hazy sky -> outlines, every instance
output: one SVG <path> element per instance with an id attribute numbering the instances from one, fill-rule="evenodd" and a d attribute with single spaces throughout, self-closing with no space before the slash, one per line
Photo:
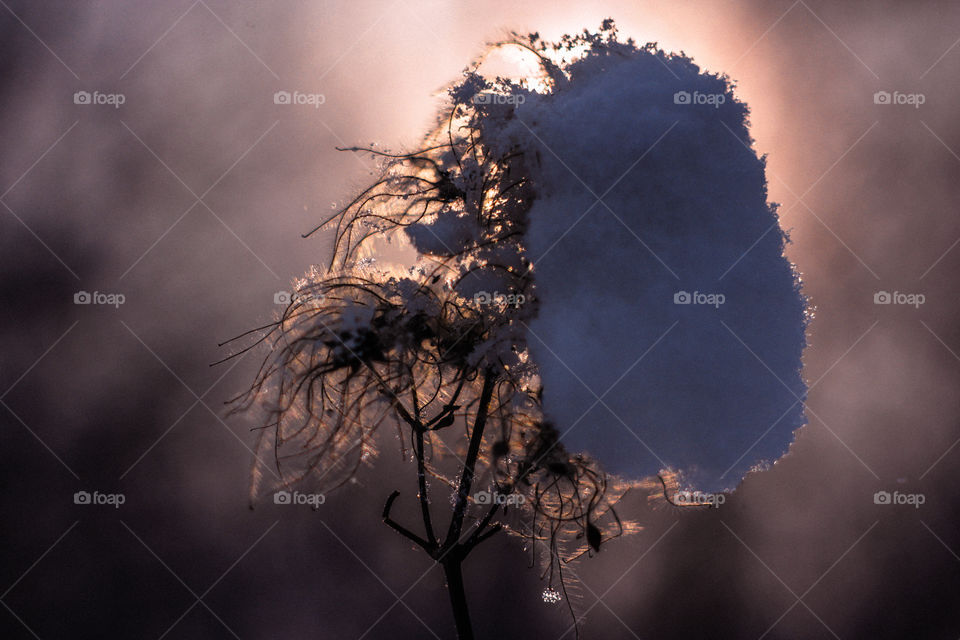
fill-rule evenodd
<path id="1" fill-rule="evenodd" d="M 246 497 L 253 423 L 224 416 L 223 405 L 255 372 L 254 358 L 210 369 L 226 352 L 216 344 L 271 318 L 275 293 L 329 253 L 329 237 L 299 237 L 370 178 L 371 165 L 333 147 L 374 142 L 397 150 L 415 144 L 433 123 L 438 93 L 491 41 L 512 29 L 552 38 L 615 18 L 622 34 L 687 53 L 707 70 L 729 73 L 750 108 L 756 148 L 767 157 L 769 189 L 793 241 L 788 250 L 816 310 L 805 356 L 809 421 L 790 455 L 770 471 L 752 477 L 718 510 L 707 512 L 650 510 L 639 495 L 624 508 L 647 528 L 577 566 L 584 635 L 592 638 L 769 637 L 960 637 L 954 598 L 960 583 L 958 518 L 960 330 L 956 277 L 960 265 L 960 132 L 955 115 L 960 91 L 960 7 L 948 2 L 415 2 L 191 2 L 4 2 L 1 7 L 0 264 L 0 473 L 5 529 L 0 590 L 2 637 L 198 637 L 449 638 L 454 633 L 440 571 L 378 520 L 383 499 L 395 488 L 414 495 L 412 470 L 389 449 L 349 487 L 330 497 L 319 513 L 270 503 L 248 511 Z M 480 548 L 465 567 L 478 637 L 561 638 L 570 624 L 566 613 L 539 600 L 542 587 L 515 540 L 503 539 Z M 78 491 L 124 495 L 121 506 L 74 504 Z M 877 491 L 925 496 L 922 506 L 874 504 Z M 874 304 L 876 293 L 923 294 L 923 305 Z M 308 104 L 274 104 L 277 90 L 323 96 Z M 73 304 L 79 291 L 96 292 L 121 306 Z"/>

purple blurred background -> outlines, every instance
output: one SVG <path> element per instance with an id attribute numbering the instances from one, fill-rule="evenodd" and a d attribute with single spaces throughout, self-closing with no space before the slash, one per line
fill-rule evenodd
<path id="1" fill-rule="evenodd" d="M 392 448 L 317 511 L 285 505 L 246 506 L 252 421 L 224 417 L 223 403 L 252 379 L 256 357 L 209 368 L 227 352 L 216 344 L 272 317 L 275 293 L 330 252 L 329 236 L 299 237 L 371 176 L 369 163 L 333 147 L 374 142 L 396 149 L 415 144 L 433 122 L 437 92 L 492 40 L 509 28 L 553 38 L 615 18 L 622 34 L 685 52 L 708 70 L 730 73 L 751 109 L 756 148 L 768 155 L 768 186 L 794 242 L 789 247 L 816 310 L 806 357 L 810 420 L 787 459 L 748 480 L 716 511 L 651 509 L 638 494 L 622 510 L 646 526 L 641 534 L 613 542 L 574 569 L 582 579 L 577 604 L 587 638 L 957 638 L 960 634 L 960 488 L 960 329 L 956 274 L 960 266 L 960 125 L 960 6 L 949 2 L 524 2 L 173 2 L 1 2 L 0 7 L 0 150 L 0 438 L 4 539 L 0 556 L 0 636 L 5 638 L 114 637 L 151 638 L 450 638 L 454 634 L 441 571 L 379 521 L 383 500 L 394 489 L 415 494 L 414 472 Z M 517 542 L 502 536 L 479 548 L 465 566 L 477 637 L 573 638 L 567 613 L 540 600 L 543 587 Z M 78 491 L 124 494 L 122 506 L 74 504 Z M 924 294 L 922 306 L 874 304 L 879 291 Z M 124 295 L 122 306 L 73 304 L 77 291 Z M 276 105 L 279 90 L 324 95 L 322 105 Z M 921 506 L 874 503 L 880 491 L 924 495 Z M 123 95 L 124 104 L 74 104 L 79 91 Z M 924 97 L 921 105 L 876 103 L 875 93 Z"/>

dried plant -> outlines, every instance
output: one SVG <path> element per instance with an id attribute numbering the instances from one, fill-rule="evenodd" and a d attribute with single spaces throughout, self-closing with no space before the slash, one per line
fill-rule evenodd
<path id="1" fill-rule="evenodd" d="M 334 250 L 330 264 L 297 280 L 291 302 L 276 321 L 259 330 L 255 346 L 265 342 L 270 349 L 251 388 L 233 401 L 235 412 L 259 406 L 269 416 L 259 432 L 257 455 L 273 455 L 284 488 L 312 482 L 328 490 L 344 483 L 377 453 L 377 430 L 382 424 L 398 431 L 402 448 L 416 463 L 422 534 L 390 516 L 398 491 L 387 498 L 382 517 L 389 526 L 424 550 L 445 569 L 460 638 L 472 638 L 460 565 L 473 548 L 501 530 L 523 539 L 548 582 L 544 600 L 555 601 L 571 586 L 564 566 L 639 527 L 618 517 L 615 507 L 627 491 L 638 486 L 605 474 L 596 460 L 567 451 L 554 427 L 543 416 L 538 368 L 528 352 L 526 324 L 537 314 L 535 272 L 523 244 L 528 212 L 537 195 L 528 170 L 538 162 L 535 150 L 492 144 L 489 133 L 513 118 L 513 106 L 481 96 L 529 94 L 526 82 L 490 81 L 471 70 L 449 92 L 449 105 L 419 151 L 393 154 L 370 147 L 343 149 L 376 157 L 381 166 L 381 177 L 314 230 L 333 228 Z M 584 34 L 547 46 L 535 35 L 514 37 L 496 46 L 520 46 L 538 57 L 546 90 L 566 81 L 555 56 L 579 46 L 613 55 L 632 44 L 617 43 L 610 23 L 599 34 Z M 413 266 L 382 265 L 371 245 L 383 237 L 409 240 L 420 256 Z M 429 500 L 438 483 L 452 491 L 451 514 L 438 513 L 447 502 Z M 254 470 L 251 495 L 264 491 L 263 476 Z"/>

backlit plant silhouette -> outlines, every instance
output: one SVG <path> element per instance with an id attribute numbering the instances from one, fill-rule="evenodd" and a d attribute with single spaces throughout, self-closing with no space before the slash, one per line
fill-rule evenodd
<path id="1" fill-rule="evenodd" d="M 541 413 L 536 365 L 530 361 L 522 321 L 536 313 L 534 274 L 522 243 L 527 211 L 536 193 L 527 176 L 528 155 L 522 150 L 493 151 L 484 144 L 485 129 L 511 117 L 510 107 L 476 99 L 483 92 L 507 93 L 525 90 L 504 81 L 493 84 L 470 72 L 450 93 L 451 103 L 441 125 L 419 150 L 404 155 L 359 148 L 384 160 L 382 176 L 318 229 L 335 224 L 335 250 L 327 270 L 314 269 L 296 284 L 292 300 L 277 322 L 262 330 L 271 350 L 250 390 L 235 401 L 239 410 L 255 404 L 268 410 L 271 420 L 260 432 L 257 454 L 271 451 L 286 487 L 321 478 L 326 489 L 344 484 L 376 451 L 376 430 L 385 423 L 398 429 L 416 464 L 422 533 L 391 519 L 391 508 L 401 491 L 387 497 L 382 519 L 393 529 L 422 548 L 445 570 L 459 637 L 472 638 L 461 563 L 476 546 L 501 530 L 528 540 L 535 559 L 544 566 L 549 583 L 544 599 L 556 600 L 566 588 L 564 565 L 612 538 L 637 530 L 636 524 L 620 521 L 613 507 L 631 485 L 605 475 L 593 459 L 567 452 Z M 411 269 L 380 268 L 366 250 L 371 239 L 404 228 L 425 258 Z M 431 479 L 453 491 L 451 514 L 430 500 Z M 460 473 L 451 476 L 439 461 L 453 458 Z M 542 61 L 547 77 L 560 71 L 544 56 Z M 253 493 L 264 478 L 254 470 Z M 478 291 L 499 293 L 488 301 Z M 463 435 L 459 444 L 448 432 Z"/>
<path id="2" fill-rule="evenodd" d="M 284 488 L 309 484 L 329 490 L 350 480 L 386 440 L 379 428 L 397 431 L 401 448 L 416 467 L 416 485 L 421 523 L 397 522 L 391 512 L 404 486 L 386 498 L 383 522 L 422 549 L 444 568 L 459 637 L 472 638 L 462 564 L 475 547 L 500 531 L 522 538 L 547 579 L 546 602 L 569 601 L 569 562 L 597 551 L 608 541 L 640 527 L 619 517 L 615 507 L 627 491 L 641 485 L 607 474 L 593 457 L 566 450 L 561 435 L 544 410 L 541 368 L 528 346 L 529 326 L 539 314 L 537 269 L 528 247 L 531 207 L 546 197 L 537 179 L 544 160 L 538 147 L 501 133 L 516 127 L 517 104 L 560 96 L 575 79 L 568 58 L 586 62 L 589 70 L 604 72 L 607 63 L 633 59 L 658 71 L 706 79 L 727 93 L 727 80 L 704 75 L 684 56 L 668 56 L 654 46 L 618 41 L 612 21 L 605 21 L 601 30 L 546 43 L 535 34 L 513 37 L 492 47 L 518 49 L 535 58 L 540 71 L 523 80 L 487 79 L 474 66 L 449 91 L 448 105 L 419 150 L 394 154 L 371 147 L 343 149 L 376 157 L 382 169 L 379 178 L 311 232 L 332 229 L 334 246 L 331 262 L 296 281 L 291 301 L 278 320 L 261 329 L 257 344 L 266 343 L 270 349 L 250 390 L 234 400 L 236 411 L 257 407 L 269 415 L 259 434 L 257 456 L 272 455 Z M 418 258 L 403 266 L 383 259 L 383 239 L 413 247 Z M 776 217 L 766 206 L 761 164 L 750 151 L 751 172 L 760 166 L 761 214 Z M 797 298 L 791 265 L 782 263 L 787 293 Z M 264 479 L 255 465 L 251 494 L 260 494 Z M 771 246 L 780 261 L 783 239 L 777 234 Z M 743 120 L 745 108 L 732 104 L 733 115 Z M 661 476 L 665 496 L 673 479 Z"/>

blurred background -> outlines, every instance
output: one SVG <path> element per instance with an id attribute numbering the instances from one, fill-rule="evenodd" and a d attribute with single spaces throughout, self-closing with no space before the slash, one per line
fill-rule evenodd
<path id="1" fill-rule="evenodd" d="M 256 355 L 210 367 L 229 352 L 217 344 L 270 319 L 291 279 L 329 258 L 329 236 L 299 237 L 370 179 L 373 165 L 334 146 L 374 143 L 396 150 L 414 146 L 434 121 L 439 93 L 491 41 L 511 30 L 554 38 L 615 18 L 621 35 L 689 54 L 706 70 L 729 73 L 751 110 L 756 149 L 768 155 L 768 181 L 816 314 L 805 359 L 810 419 L 787 458 L 750 478 L 717 510 L 652 509 L 637 495 L 621 511 L 646 527 L 573 568 L 581 580 L 576 600 L 586 638 L 957 638 L 960 634 L 960 487 L 960 302 L 955 275 L 960 267 L 960 82 L 960 5 L 951 2 L 701 1 L 514 2 L 166 0 L 152 3 L 1 0 L 0 105 L 0 486 L 4 534 L 0 557 L 0 636 L 7 638 L 451 638 L 455 634 L 440 569 L 379 521 L 383 501 L 394 488 L 415 496 L 414 470 L 392 448 L 321 507 L 246 503 L 254 423 L 225 416 L 223 403 L 251 382 Z M 544 586 L 517 541 L 501 536 L 478 548 L 464 568 L 478 638 L 574 638 L 568 611 L 540 599 Z M 277 91 L 317 96 L 304 104 L 275 104 Z M 894 294 L 923 294 L 923 304 L 899 304 Z M 78 491 L 97 500 L 123 504 L 76 504 Z M 890 292 L 892 304 L 875 304 L 877 292 Z"/>

